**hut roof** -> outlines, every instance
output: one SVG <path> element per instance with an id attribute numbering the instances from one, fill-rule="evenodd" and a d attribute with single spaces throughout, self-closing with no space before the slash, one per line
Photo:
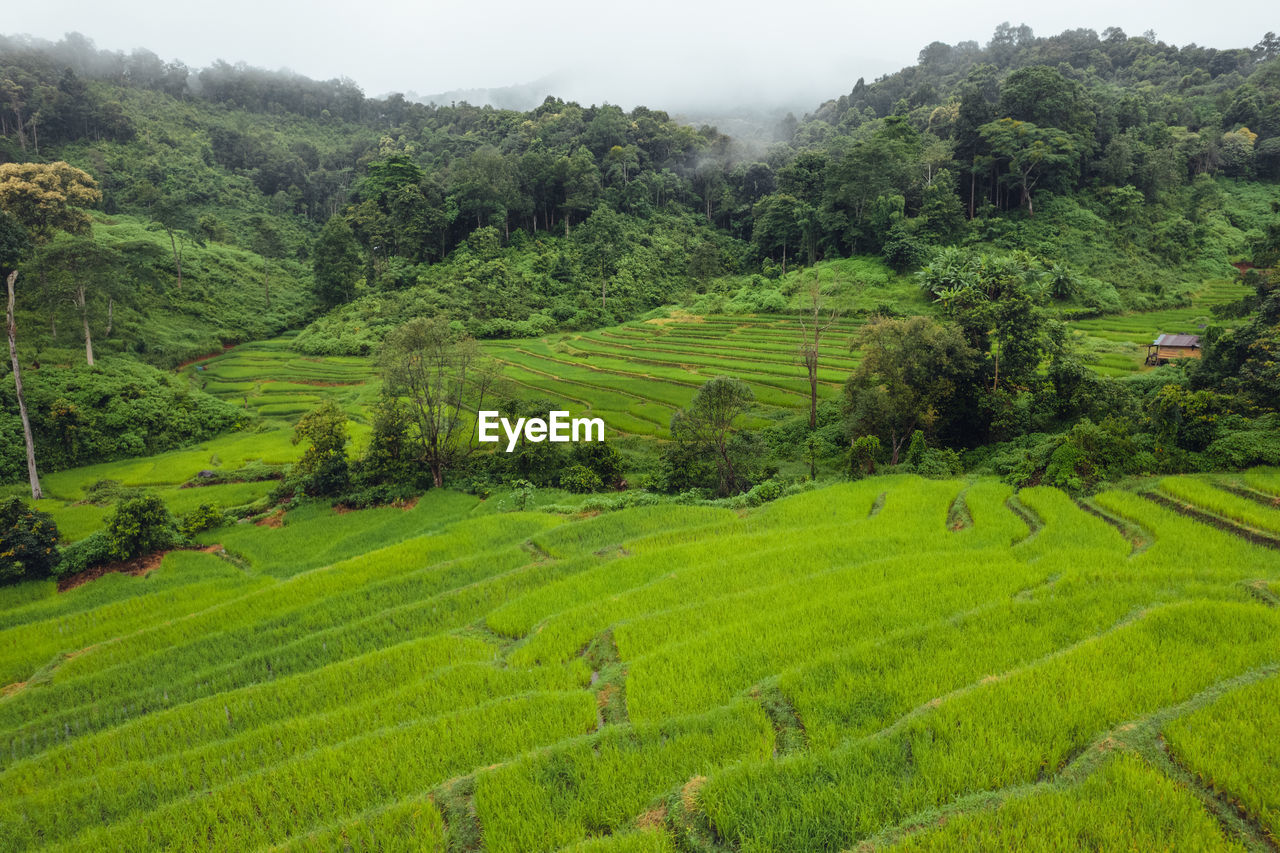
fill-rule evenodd
<path id="1" fill-rule="evenodd" d="M 1153 342 L 1153 346 L 1168 347 L 1199 348 L 1200 344 L 1200 337 L 1197 335 L 1183 334 L 1162 334 Z"/>

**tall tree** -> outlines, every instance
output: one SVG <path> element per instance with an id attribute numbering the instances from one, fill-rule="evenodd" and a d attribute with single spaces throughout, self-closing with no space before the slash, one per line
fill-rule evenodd
<path id="1" fill-rule="evenodd" d="M 492 390 L 497 374 L 494 365 L 483 357 L 475 341 L 454 331 L 445 317 L 413 319 L 388 335 L 382 354 L 382 373 L 388 394 L 405 400 L 414 425 L 412 437 L 417 444 L 420 460 L 429 467 L 434 485 L 441 488 L 447 470 L 473 452 L 475 445 L 468 427 Z"/>
<path id="2" fill-rule="evenodd" d="M 831 307 L 824 310 L 824 298 L 821 281 L 816 269 L 809 285 L 810 310 L 807 318 L 803 313 L 800 317 L 801 340 L 799 348 L 806 370 L 810 388 L 810 401 L 809 426 L 811 438 L 817 427 L 818 373 L 820 358 L 820 346 L 821 338 L 834 324 L 841 314 L 837 308 Z M 816 479 L 816 457 L 810 454 L 811 479 Z"/>
<path id="3" fill-rule="evenodd" d="M 88 308 L 90 298 L 99 290 L 103 296 L 114 297 L 114 288 L 122 279 L 125 265 L 123 255 L 114 248 L 97 243 L 91 236 L 77 235 L 58 235 L 44 248 L 42 262 L 49 271 L 49 286 L 56 301 L 69 301 L 81 316 L 85 345 L 86 363 L 92 367 L 95 363 Z"/>
<path id="4" fill-rule="evenodd" d="M 809 308 L 808 315 L 800 314 L 800 357 L 804 362 L 805 370 L 809 375 L 809 430 L 818 429 L 818 370 L 819 348 L 822 343 L 822 337 L 840 318 L 840 311 L 834 307 L 828 307 L 824 310 L 824 299 L 822 291 L 822 280 L 818 276 L 818 272 L 814 269 L 813 278 L 809 283 Z"/>
<path id="5" fill-rule="evenodd" d="M 283 240 L 276 225 L 266 217 L 257 214 L 252 220 L 252 225 L 254 229 L 253 242 L 253 248 L 261 257 L 263 262 L 265 308 L 270 309 L 271 305 L 271 299 L 269 283 L 270 267 L 270 259 L 280 257 L 284 251 Z"/>
<path id="6" fill-rule="evenodd" d="M 316 240 L 312 252 L 314 285 L 317 296 L 328 306 L 335 306 L 349 301 L 353 295 L 361 264 L 359 245 L 350 226 L 342 216 L 335 215 L 328 220 Z"/>
<path id="7" fill-rule="evenodd" d="M 943 325 L 927 317 L 917 316 L 905 319 L 885 319 L 874 321 L 863 328 L 856 345 L 863 355 L 862 361 L 846 383 L 845 400 L 850 436 L 875 435 L 884 437 L 891 454 L 890 464 L 897 464 L 902 448 L 915 430 L 929 430 L 939 418 L 942 411 L 975 369 L 978 356 L 956 328 Z"/>
<path id="8" fill-rule="evenodd" d="M 1032 123 L 1004 118 L 984 125 L 980 130 L 983 139 L 988 143 L 997 159 L 1005 165 L 1007 172 L 1002 179 L 1020 190 L 1020 205 L 1025 206 L 1029 216 L 1034 216 L 1032 190 L 1043 177 L 1060 170 L 1065 171 L 1076 162 L 1076 147 L 1069 133 L 1053 128 L 1042 128 Z"/>
<path id="9" fill-rule="evenodd" d="M 749 386 L 740 380 L 727 377 L 717 377 L 704 384 L 695 394 L 689 406 L 674 413 L 671 424 L 672 437 L 680 444 L 703 450 L 714 458 L 716 464 L 719 495 L 729 495 L 738 492 L 748 482 L 743 474 L 742 466 L 733 451 L 732 440 L 738 429 L 737 420 L 749 411 L 754 402 L 754 396 Z"/>
<path id="10" fill-rule="evenodd" d="M 29 478 L 33 499 L 43 497 L 38 477 L 33 439 L 22 390 L 14 314 L 15 286 L 18 275 L 17 264 L 24 242 L 24 230 L 38 249 L 60 230 L 72 233 L 84 233 L 90 230 L 90 218 L 82 206 L 100 202 L 101 196 L 94 181 L 87 173 L 59 160 L 51 164 L 11 163 L 0 165 L 0 211 L 13 218 L 0 227 L 0 262 L 13 265 L 6 275 L 7 303 L 7 334 L 16 391 L 24 432 Z"/>
<path id="11" fill-rule="evenodd" d="M 29 481 L 33 499 L 43 498 L 35 459 L 33 437 L 23 391 L 20 366 L 16 343 L 16 327 L 14 311 L 15 299 L 15 283 L 18 276 L 18 264 L 30 248 L 26 232 L 11 215 L 0 209 L 0 274 L 5 276 L 7 295 L 6 330 L 17 401 L 24 435 Z"/>

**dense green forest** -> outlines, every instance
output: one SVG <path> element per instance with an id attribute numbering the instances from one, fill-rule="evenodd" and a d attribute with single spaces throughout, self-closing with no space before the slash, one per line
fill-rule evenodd
<path id="1" fill-rule="evenodd" d="M 925 312 L 957 337 L 951 383 L 913 396 L 924 415 L 897 419 L 857 390 L 885 386 L 885 375 L 865 372 L 808 424 L 823 436 L 816 453 L 838 468 L 858 435 L 878 436 L 891 463 L 916 429 L 936 448 L 989 449 L 968 461 L 1039 478 L 1070 428 L 1153 435 L 1143 455 L 1112 446 L 1109 457 L 1172 470 L 1209 464 L 1195 456 L 1228 432 L 1260 435 L 1277 400 L 1274 265 L 1280 202 L 1280 43 L 1271 33 L 1250 49 L 1179 47 L 1112 29 L 1036 37 L 1027 27 L 1000 26 L 987 45 L 930 43 L 914 66 L 865 84 L 771 130 L 776 144 L 740 144 L 711 127 L 685 127 L 660 110 L 547 101 L 529 112 L 367 97 L 349 80 L 319 81 L 222 62 L 197 71 L 142 50 L 114 54 L 73 33 L 57 43 L 0 38 L 0 163 L 67 163 L 84 171 L 97 194 L 81 227 L 35 229 L 18 267 L 17 337 L 40 457 L 52 468 L 167 448 L 226 427 L 231 417 L 195 418 L 189 430 L 139 428 L 122 437 L 104 412 L 102 390 L 128 374 L 139 399 L 162 400 L 172 382 L 158 371 L 240 342 L 301 328 L 292 345 L 304 355 L 373 355 L 390 332 L 414 317 L 447 316 L 454 332 L 481 339 L 522 338 L 609 326 L 663 306 L 799 316 L 810 296 L 796 269 L 825 270 L 836 259 L 867 255 L 887 275 L 918 284 L 923 299 L 861 298 L 869 281 L 835 276 L 814 297 L 861 321 Z M 1185 305 L 1206 281 L 1241 278 L 1254 295 L 1219 310 L 1200 369 L 1166 368 L 1124 383 L 1090 373 L 1060 322 L 1108 313 Z M 11 381 L 2 389 L 0 476 L 19 480 L 23 466 Z M 1117 464 L 1071 464 L 1070 481 L 1090 483 L 1128 470 Z M 1274 448 L 1250 446 L 1216 464 L 1273 462 Z M 1196 416 L 1212 422 L 1193 439 L 1161 440 Z M 936 358 L 907 341 L 891 360 Z M 794 449 L 795 434 L 780 425 L 774 443 Z M 992 463 L 1010 441 L 1021 461 Z M 192 410 L 217 406 L 186 388 Z"/>

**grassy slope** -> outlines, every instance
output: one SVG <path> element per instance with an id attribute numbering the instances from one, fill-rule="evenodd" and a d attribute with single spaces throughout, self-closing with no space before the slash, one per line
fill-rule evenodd
<path id="1" fill-rule="evenodd" d="M 263 259 L 254 253 L 222 243 L 196 244 L 188 241 L 183 250 L 181 291 L 177 290 L 176 268 L 167 234 L 145 220 L 125 215 L 96 215 L 94 225 L 95 241 L 141 257 L 131 246 L 149 245 L 151 249 L 139 273 L 115 300 L 112 334 L 107 336 L 107 299 L 94 291 L 97 281 L 90 281 L 89 319 L 96 353 L 123 352 L 165 368 L 221 349 L 227 344 L 268 337 L 302 324 L 314 310 L 309 268 L 295 261 L 273 260 L 269 262 L 270 307 L 263 281 Z M 49 309 L 36 307 L 33 290 L 19 287 L 20 331 L 19 339 L 24 361 L 55 365 L 83 361 L 84 353 L 80 320 L 68 304 L 57 308 L 58 336 L 52 336 Z"/>
<path id="2" fill-rule="evenodd" d="M 244 525 L 207 534 L 241 559 L 234 563 L 210 554 L 172 554 L 148 578 L 108 577 L 62 595 L 38 583 L 0 594 L 0 681 L 19 683 L 0 702 L 0 847 L 90 849 L 206 843 L 322 849 L 348 838 L 370 847 L 479 842 L 488 850 L 549 850 L 594 838 L 588 849 L 659 850 L 712 832 L 746 849 L 836 849 L 871 840 L 941 849 L 1035 837 L 1046 850 L 1072 839 L 1144 838 L 1149 847 L 1257 845 L 1273 812 L 1262 775 L 1227 775 L 1243 736 L 1274 719 L 1275 705 L 1250 687 L 1280 666 L 1277 610 L 1255 582 L 1280 582 L 1280 555 L 1125 491 L 1099 495 L 1096 506 L 1145 532 L 1142 550 L 1057 491 L 895 476 L 829 487 L 743 513 L 666 504 L 585 518 L 502 510 L 501 501 L 433 491 L 411 511 L 384 509 L 339 515 L 317 506 L 291 512 L 280 531 Z M 1215 813 L 1208 792 L 1160 750 L 1165 730 L 1180 759 L 1243 805 L 1246 821 Z M 972 525 L 947 528 L 951 507 L 962 493 Z M 944 829 L 916 834 L 940 812 L 953 816 Z M 174 459 L 138 480 L 180 467 Z"/>

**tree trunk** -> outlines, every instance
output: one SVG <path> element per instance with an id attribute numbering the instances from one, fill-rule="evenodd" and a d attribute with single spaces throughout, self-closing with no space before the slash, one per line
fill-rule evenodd
<path id="1" fill-rule="evenodd" d="M 903 439 L 898 439 L 896 430 L 890 430 L 891 457 L 890 465 L 895 467 L 898 463 L 900 450 L 905 438 L 905 432 Z"/>
<path id="2" fill-rule="evenodd" d="M 993 386 L 993 391 L 997 390 L 998 386 L 999 374 L 1000 357 L 998 340 L 993 342 L 994 369 Z"/>
<path id="3" fill-rule="evenodd" d="M 18 352 L 16 346 L 16 326 L 14 313 L 15 297 L 15 283 L 19 272 L 15 269 L 7 277 L 7 335 L 19 412 L 23 429 L 29 479 L 33 500 L 43 499 L 37 471 L 32 431 L 23 393 Z"/>
<path id="4" fill-rule="evenodd" d="M 173 231 L 169 229 L 169 235 L 171 240 L 171 244 L 177 272 L 177 289 L 180 293 L 182 289 L 182 275 L 181 256 L 178 250 L 176 238 Z"/>
<path id="5" fill-rule="evenodd" d="M 108 299 L 108 313 L 107 324 L 105 334 L 109 338 L 113 329 L 113 316 L 114 298 L 109 296 Z"/>
<path id="6" fill-rule="evenodd" d="M 976 170 L 971 168 L 971 183 L 969 199 L 969 220 L 973 220 L 975 213 L 976 174 Z"/>
<path id="7" fill-rule="evenodd" d="M 78 287 L 76 297 L 76 303 L 80 310 L 82 318 L 85 340 L 86 359 L 88 366 L 94 366 L 94 356 L 91 338 L 89 323 L 87 316 L 87 308 L 85 294 L 83 285 Z"/>
<path id="8" fill-rule="evenodd" d="M 809 426 L 812 433 L 816 428 L 816 408 L 818 393 L 816 353 L 813 365 L 809 368 L 810 398 L 810 411 Z"/>

